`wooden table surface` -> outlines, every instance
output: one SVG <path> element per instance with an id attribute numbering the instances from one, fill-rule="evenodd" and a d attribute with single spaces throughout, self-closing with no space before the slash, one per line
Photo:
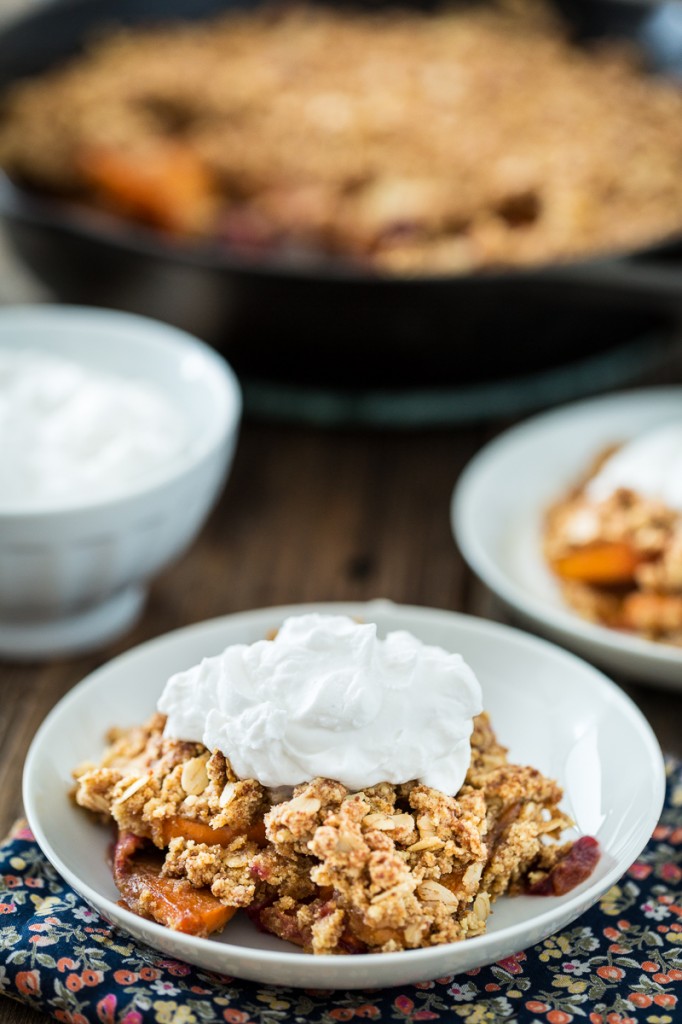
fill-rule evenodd
<path id="1" fill-rule="evenodd" d="M 332 432 L 309 428 L 245 422 L 234 466 L 226 491 L 195 545 L 180 561 L 155 580 L 145 612 L 135 629 L 114 645 L 89 656 L 23 665 L 0 662 L 0 835 L 22 812 L 20 789 L 22 765 L 31 738 L 46 713 L 76 682 L 114 655 L 149 638 L 188 623 L 239 610 L 289 602 L 384 597 L 403 602 L 502 617 L 499 609 L 468 571 L 451 538 L 448 505 L 455 480 L 466 462 L 499 428 L 494 426 L 407 433 L 386 433 L 363 430 Z M 682 754 L 682 695 L 630 685 L 626 687 L 650 720 L 664 749 Z M 26 1024 L 47 1018 L 0 998 L 0 1022 Z M 682 383 L 682 366 L 673 378 Z"/>

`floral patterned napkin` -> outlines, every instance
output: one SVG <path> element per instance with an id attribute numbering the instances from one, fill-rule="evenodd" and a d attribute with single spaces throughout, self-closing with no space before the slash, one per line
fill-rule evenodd
<path id="1" fill-rule="evenodd" d="M 537 945 L 488 967 L 411 986 L 358 992 L 301 990 L 267 986 L 212 974 L 162 956 L 109 926 L 68 887 L 43 856 L 28 828 L 19 826 L 0 849 L 0 992 L 49 1014 L 64 1024 L 206 1024 L 225 1021 L 231 1024 L 319 1024 L 356 1020 L 490 1024 L 513 1021 L 529 1024 L 673 1024 L 682 1020 L 682 1003 L 678 1010 L 678 994 L 682 994 L 682 763 L 669 762 L 666 806 L 647 850 L 602 900 L 569 928 Z"/>

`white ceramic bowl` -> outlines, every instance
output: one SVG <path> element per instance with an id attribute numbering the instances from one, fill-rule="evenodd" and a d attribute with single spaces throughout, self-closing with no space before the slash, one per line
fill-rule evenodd
<path id="1" fill-rule="evenodd" d="M 141 609 L 149 579 L 191 544 L 224 484 L 233 455 L 241 414 L 241 389 L 231 369 L 215 351 L 187 333 L 153 320 L 124 313 L 78 307 L 36 306 L 0 309 L 0 347 L 43 350 L 100 371 L 127 375 L 155 385 L 181 410 L 188 423 L 190 444 L 165 470 L 148 481 L 110 497 L 81 499 L 57 508 L 3 509 L 0 495 L 0 654 L 27 659 L 93 648 L 129 628 Z"/>

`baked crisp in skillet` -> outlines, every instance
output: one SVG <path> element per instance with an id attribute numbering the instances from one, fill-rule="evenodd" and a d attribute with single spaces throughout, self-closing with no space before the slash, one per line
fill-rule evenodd
<path id="1" fill-rule="evenodd" d="M 677 83 L 643 73 L 636 56 L 613 42 L 588 49 L 570 43 L 566 29 L 543 4 L 526 2 L 460 6 L 431 14 L 397 8 L 373 13 L 302 5 L 235 13 L 214 22 L 121 31 L 95 39 L 83 55 L 32 80 L 19 81 L 4 96 L 0 133 L 0 164 L 18 181 L 182 236 L 209 239 L 250 255 L 332 257 L 391 274 L 436 274 L 545 263 L 645 245 L 682 229 L 682 91 Z"/>

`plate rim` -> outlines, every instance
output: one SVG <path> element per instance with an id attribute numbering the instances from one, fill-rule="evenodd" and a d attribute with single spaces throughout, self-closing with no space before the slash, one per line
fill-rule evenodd
<path id="1" fill-rule="evenodd" d="M 261 607 L 214 617 L 173 630 L 132 647 L 106 662 L 87 675 L 64 695 L 43 719 L 29 747 L 22 776 L 22 796 L 29 825 L 42 852 L 66 882 L 101 914 L 113 914 L 116 927 L 121 927 L 131 934 L 142 925 L 154 935 L 167 936 L 170 930 L 156 922 L 143 919 L 100 893 L 78 877 L 54 850 L 41 825 L 41 816 L 34 803 L 30 782 L 43 740 L 53 726 L 83 694 L 111 670 L 174 641 L 216 630 L 239 619 L 252 620 L 254 616 L 281 617 L 301 611 L 380 612 L 433 621 L 435 617 L 480 634 L 492 634 L 528 648 L 542 648 L 555 658 L 572 662 L 593 676 L 596 683 L 637 727 L 650 765 L 654 770 L 652 781 L 653 797 L 639 823 L 636 858 L 649 840 L 664 805 L 666 782 L 664 757 L 651 725 L 632 699 L 610 678 L 585 660 L 553 643 L 510 626 L 460 612 L 427 606 L 403 604 L 381 598 L 366 601 L 312 602 Z M 236 958 L 245 958 L 255 966 L 275 965 L 300 969 L 304 961 L 312 973 L 322 973 L 328 965 L 329 957 L 305 957 L 299 952 L 258 949 L 172 932 L 180 959 L 185 952 L 222 951 Z M 347 964 L 348 979 L 344 985 L 353 987 L 353 975 L 369 964 L 403 965 L 412 967 L 422 962 L 427 973 L 429 960 L 442 958 L 464 944 L 456 942 L 418 949 L 376 954 L 356 954 L 346 959 L 334 957 L 334 967 L 343 971 L 338 961 Z M 581 889 L 559 909 L 565 921 L 575 920 L 622 876 L 627 867 L 618 860 L 593 887 Z M 503 935 L 508 935 L 510 948 L 514 945 L 513 938 L 528 928 L 528 920 L 508 926 L 500 932 L 491 932 L 466 940 L 467 949 L 481 947 L 480 965 L 486 964 L 486 946 L 491 946 Z M 551 905 L 532 918 L 533 927 L 545 935 L 554 933 L 551 924 L 559 908 Z M 315 981 L 312 977 L 308 983 L 289 982 L 294 987 L 315 987 Z M 384 987 L 378 977 L 373 987 Z M 188 957 L 188 962 L 198 963 L 195 958 Z M 575 905 L 583 908 L 574 914 Z"/>
<path id="2" fill-rule="evenodd" d="M 633 389 L 612 394 L 604 394 L 566 403 L 558 407 L 533 416 L 509 428 L 481 448 L 466 465 L 459 477 L 452 493 L 450 505 L 450 519 L 453 535 L 463 557 L 482 582 L 510 608 L 522 615 L 529 621 L 553 630 L 555 634 L 591 644 L 615 654 L 631 654 L 665 667 L 682 666 L 682 650 L 670 645 L 623 633 L 581 618 L 567 607 L 563 608 L 546 605 L 540 598 L 530 595 L 501 568 L 470 525 L 467 504 L 484 471 L 529 437 L 534 436 L 543 425 L 577 418 L 583 411 L 597 407 L 624 406 L 632 402 L 642 402 L 649 398 L 679 399 L 682 407 L 682 385 Z"/>

